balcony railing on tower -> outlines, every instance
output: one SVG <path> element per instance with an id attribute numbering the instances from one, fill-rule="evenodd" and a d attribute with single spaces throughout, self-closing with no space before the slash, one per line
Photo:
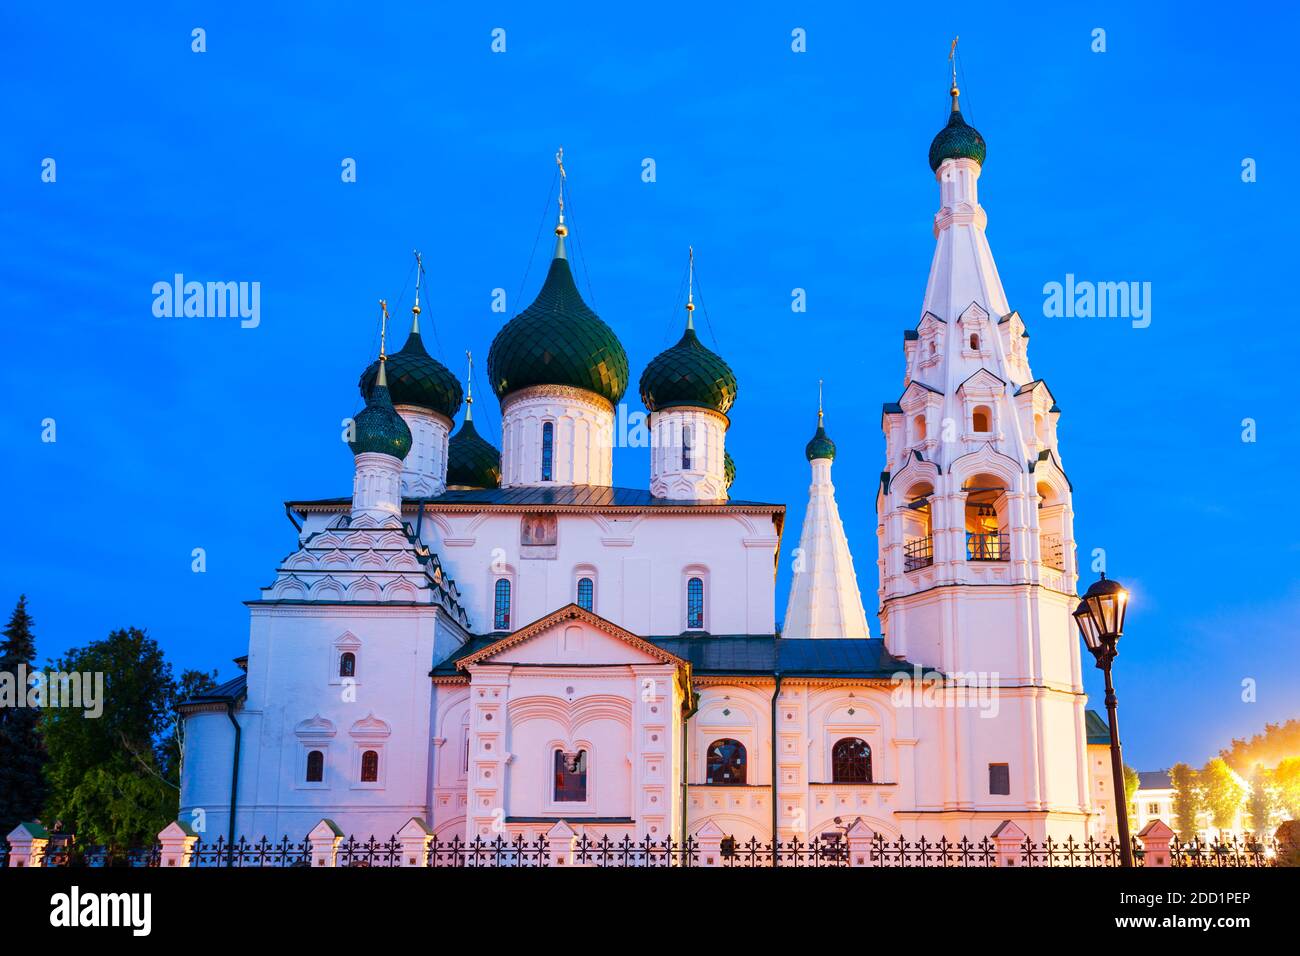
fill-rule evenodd
<path id="1" fill-rule="evenodd" d="M 999 532 L 985 533 L 968 533 L 966 535 L 967 560 L 983 562 L 1006 562 L 1010 560 L 1009 538 L 1008 534 Z"/>
<path id="2" fill-rule="evenodd" d="M 933 540 L 931 534 L 905 542 L 904 547 L 904 564 L 905 572 L 910 572 L 933 565 Z"/>

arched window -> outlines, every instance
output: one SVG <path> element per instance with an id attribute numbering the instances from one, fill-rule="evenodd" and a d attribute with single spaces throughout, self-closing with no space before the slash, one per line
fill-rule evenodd
<path id="1" fill-rule="evenodd" d="M 838 783 L 868 783 L 872 782 L 871 751 L 869 746 L 864 740 L 855 737 L 842 739 L 835 743 L 832 752 L 832 781 Z"/>
<path id="2" fill-rule="evenodd" d="M 968 561 L 980 561 L 1005 562 L 1010 560 L 1009 539 L 1004 516 L 1006 488 L 1002 480 L 990 474 L 979 474 L 964 481 L 962 490 L 966 493 L 965 512 L 965 529 Z"/>
<path id="3" fill-rule="evenodd" d="M 308 751 L 306 767 L 306 782 L 322 782 L 323 778 L 324 756 L 323 752 L 319 750 Z"/>
<path id="4" fill-rule="evenodd" d="M 594 585 L 592 579 L 588 577 L 584 577 L 579 579 L 577 586 L 577 604 L 582 608 L 588 611 L 593 611 L 594 595 Z"/>
<path id="5" fill-rule="evenodd" d="M 505 630 L 510 627 L 511 605 L 511 582 L 505 578 L 500 578 L 495 582 L 494 599 L 494 630 Z"/>
<path id="6" fill-rule="evenodd" d="M 979 351 L 980 345 L 979 337 L 977 333 L 972 333 L 970 336 L 970 347 L 972 351 Z"/>
<path id="7" fill-rule="evenodd" d="M 913 436 L 915 441 L 923 441 L 926 437 L 927 432 L 926 423 L 926 419 L 924 414 L 916 414 L 913 419 Z"/>
<path id="8" fill-rule="evenodd" d="M 687 629 L 702 629 L 704 625 L 704 588 L 702 579 L 698 577 L 693 577 L 688 580 L 687 591 Z"/>
<path id="9" fill-rule="evenodd" d="M 554 801 L 559 802 L 584 802 L 587 798 L 587 752 L 581 749 L 575 753 L 556 750 L 554 757 Z"/>
<path id="10" fill-rule="evenodd" d="M 979 433 L 987 433 L 991 431 L 991 420 L 992 416 L 990 408 L 984 405 L 974 407 L 972 418 L 972 423 L 973 431 Z"/>
<path id="11" fill-rule="evenodd" d="M 361 782 L 377 782 L 379 771 L 379 756 L 377 751 L 373 750 L 367 750 L 362 754 L 361 767 Z"/>
<path id="12" fill-rule="evenodd" d="M 693 450 L 692 446 L 693 438 L 693 429 L 691 425 L 683 424 L 681 431 L 682 445 L 682 453 L 681 466 L 683 470 L 690 470 L 693 466 Z"/>
<path id="13" fill-rule="evenodd" d="M 931 513 L 930 498 L 933 494 L 933 486 L 928 482 L 920 482 L 908 490 L 903 518 L 904 542 L 904 568 L 907 573 L 933 565 L 934 555 L 931 525 Z"/>
<path id="14" fill-rule="evenodd" d="M 747 783 L 746 770 L 747 757 L 745 745 L 734 739 L 727 738 L 714 741 L 708 749 L 706 763 L 706 783 L 724 785 L 743 785 Z"/>
<path id="15" fill-rule="evenodd" d="M 552 422 L 545 422 L 542 429 L 541 481 L 553 481 L 553 441 L 554 427 Z"/>
<path id="16" fill-rule="evenodd" d="M 355 677 L 356 671 L 356 658 L 354 653 L 350 652 L 345 652 L 340 656 L 339 663 L 339 676 L 347 678 Z"/>

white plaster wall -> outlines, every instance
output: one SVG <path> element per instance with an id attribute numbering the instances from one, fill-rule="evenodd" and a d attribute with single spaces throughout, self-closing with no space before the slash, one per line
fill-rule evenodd
<path id="1" fill-rule="evenodd" d="M 502 407 L 502 486 L 611 485 L 614 414 L 612 406 L 600 396 L 578 389 L 556 386 L 534 386 L 507 396 Z M 542 481 L 542 433 L 545 422 L 553 424 L 552 480 Z"/>
<path id="2" fill-rule="evenodd" d="M 445 570 L 455 579 L 475 631 L 491 630 L 495 579 L 503 574 L 513 578 L 512 628 L 521 626 L 575 600 L 578 576 L 595 576 L 594 612 L 641 636 L 676 634 L 685 630 L 687 569 L 701 570 L 706 586 L 705 629 L 713 633 L 772 634 L 774 629 L 775 558 L 778 541 L 770 514 L 652 514 L 627 515 L 559 514 L 556 546 L 552 551 L 526 550 L 519 545 L 521 514 L 502 512 L 428 512 L 421 525 L 422 540 L 438 554 Z"/>
<path id="3" fill-rule="evenodd" d="M 404 497 L 419 497 L 440 495 L 445 491 L 449 437 L 453 424 L 448 418 L 417 406 L 397 405 L 396 410 L 409 426 L 412 436 L 412 448 L 403 462 L 401 478 L 401 492 Z"/>

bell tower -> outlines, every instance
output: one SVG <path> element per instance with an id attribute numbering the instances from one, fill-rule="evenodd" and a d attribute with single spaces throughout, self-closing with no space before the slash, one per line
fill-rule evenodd
<path id="1" fill-rule="evenodd" d="M 998 704 L 994 719 L 957 710 L 947 716 L 957 753 L 971 754 L 971 766 L 952 768 L 946 788 L 945 809 L 1051 811 L 1082 816 L 1088 807 L 1080 653 L 1071 614 L 1077 600 L 1071 492 L 1056 439 L 1060 409 L 1046 383 L 1032 374 L 1028 358 L 1029 333 L 1006 299 L 986 235 L 987 215 L 978 200 L 978 183 L 987 152 L 984 138 L 962 117 L 954 68 L 949 119 L 931 145 L 929 159 L 941 202 L 933 222 L 936 245 L 918 324 L 904 333 L 904 390 L 881 414 L 887 457 L 877 493 L 880 626 L 889 651 L 918 665 L 937 668 L 952 680 L 978 681 Z M 994 765 L 1009 767 L 1009 793 L 992 780 Z M 1074 740 L 1077 748 L 1059 748 L 1060 740 Z"/>

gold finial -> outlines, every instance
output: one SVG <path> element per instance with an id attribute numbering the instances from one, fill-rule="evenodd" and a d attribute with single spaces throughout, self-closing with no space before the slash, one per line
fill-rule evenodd
<path id="1" fill-rule="evenodd" d="M 473 400 L 472 395 L 472 353 L 467 349 L 466 354 L 468 368 L 467 375 L 466 413 L 465 418 L 466 422 L 472 421 L 472 404 Z"/>
<path id="2" fill-rule="evenodd" d="M 381 332 L 380 355 L 380 362 L 383 363 L 386 359 L 386 327 L 389 317 L 386 300 L 381 298 L 379 302 L 381 309 Z"/>
<path id="3" fill-rule="evenodd" d="M 695 308 L 693 301 L 693 246 L 688 246 L 689 269 L 688 274 L 688 301 L 686 305 L 687 317 L 687 330 L 693 329 L 693 312 Z"/>
<path id="4" fill-rule="evenodd" d="M 951 83 L 950 94 L 952 98 L 952 108 L 955 112 L 958 108 L 958 103 L 959 91 L 957 83 L 957 71 L 955 58 L 959 39 L 959 36 L 955 36 L 951 44 L 949 59 L 951 66 Z"/>
<path id="5" fill-rule="evenodd" d="M 563 147 L 561 146 L 557 151 L 555 158 L 559 173 L 558 220 L 555 230 L 556 236 L 562 239 L 569 233 L 564 221 L 564 188 L 566 177 L 566 172 L 563 165 Z"/>
<path id="6" fill-rule="evenodd" d="M 823 380 L 819 379 L 818 421 L 818 426 L 819 428 L 823 427 L 823 389 Z"/>
<path id="7" fill-rule="evenodd" d="M 417 274 L 415 288 L 415 296 L 412 311 L 413 318 L 411 331 L 415 334 L 419 334 L 419 316 L 421 312 L 419 297 L 421 281 L 424 272 L 422 264 L 422 257 L 418 250 L 412 250 L 416 260 L 416 268 Z"/>

